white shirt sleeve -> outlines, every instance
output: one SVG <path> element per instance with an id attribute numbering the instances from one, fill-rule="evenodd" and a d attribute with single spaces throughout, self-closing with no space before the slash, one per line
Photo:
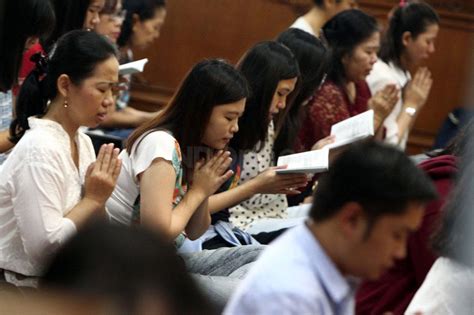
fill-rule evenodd
<path id="1" fill-rule="evenodd" d="M 69 219 L 64 217 L 63 212 L 69 209 L 64 209 L 66 197 L 65 187 L 68 185 L 67 180 L 56 166 L 42 162 L 25 162 L 25 165 L 19 168 L 18 173 L 13 176 L 13 187 L 18 188 L 13 193 L 13 206 L 14 212 L 20 231 L 25 251 L 33 261 L 37 261 L 56 251 L 68 238 L 76 233 L 76 228 L 74 223 Z"/>
<path id="2" fill-rule="evenodd" d="M 393 77 L 391 68 L 381 60 L 378 60 L 375 64 L 373 69 L 369 75 L 366 80 L 369 86 L 372 95 L 374 95 L 379 91 L 383 89 L 387 84 L 396 84 L 400 91 L 403 87 L 400 86 L 395 78 Z M 400 92 L 398 101 L 394 108 L 384 121 L 384 126 L 386 130 L 386 135 L 384 141 L 391 144 L 398 145 L 400 141 L 399 129 L 398 126 L 397 119 L 402 107 L 401 92 Z"/>
<path id="3" fill-rule="evenodd" d="M 170 134 L 164 131 L 155 131 L 157 132 L 152 132 L 143 137 L 138 143 L 138 147 L 133 148 L 130 158 L 132 162 L 133 172 L 134 178 L 149 168 L 153 161 L 158 158 L 162 158 L 167 161 L 173 162 L 173 157 L 176 151 L 177 142 Z"/>

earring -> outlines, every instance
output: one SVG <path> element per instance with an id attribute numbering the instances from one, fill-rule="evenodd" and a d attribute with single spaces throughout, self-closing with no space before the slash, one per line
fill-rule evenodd
<path id="1" fill-rule="evenodd" d="M 64 105 L 63 103 L 64 108 L 67 108 L 68 107 L 68 103 L 67 99 L 65 100 L 64 101 Z"/>

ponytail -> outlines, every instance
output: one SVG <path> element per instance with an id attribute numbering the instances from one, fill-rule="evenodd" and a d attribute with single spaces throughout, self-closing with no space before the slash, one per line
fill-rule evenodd
<path id="1" fill-rule="evenodd" d="M 31 57 L 31 61 L 35 62 L 36 65 L 34 70 L 29 74 L 23 83 L 16 104 L 15 118 L 10 125 L 10 142 L 17 143 L 29 128 L 28 117 L 33 116 L 37 116 L 41 117 L 45 114 L 49 98 L 47 94 L 45 85 L 47 81 L 45 80 L 47 75 L 48 59 L 41 53 L 37 53 Z"/>

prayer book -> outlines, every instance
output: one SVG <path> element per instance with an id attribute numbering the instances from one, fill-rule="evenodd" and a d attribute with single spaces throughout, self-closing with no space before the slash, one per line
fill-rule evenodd
<path id="1" fill-rule="evenodd" d="M 281 169 L 277 169 L 275 173 L 280 174 L 308 173 L 317 173 L 326 171 L 328 168 L 328 164 L 329 150 L 325 148 L 323 149 L 288 155 L 279 157 L 277 162 L 277 166 L 287 165 L 287 168 Z"/>
<path id="2" fill-rule="evenodd" d="M 347 119 L 335 124 L 331 128 L 331 135 L 335 136 L 335 142 L 325 146 L 324 149 L 332 149 L 336 148 L 370 137 L 374 135 L 374 110 L 369 110 L 360 114 Z"/>
<path id="3" fill-rule="evenodd" d="M 132 74 L 134 73 L 143 72 L 144 66 L 148 61 L 147 57 L 143 59 L 124 64 L 119 66 L 119 74 L 122 75 Z"/>

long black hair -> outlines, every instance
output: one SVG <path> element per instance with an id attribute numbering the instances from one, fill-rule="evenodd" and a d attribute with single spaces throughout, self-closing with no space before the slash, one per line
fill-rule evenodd
<path id="1" fill-rule="evenodd" d="M 249 84 L 251 94 L 246 103 L 246 108 L 244 113 L 239 122 L 239 131 L 231 141 L 230 146 L 235 150 L 261 150 L 268 132 L 269 118 L 269 112 L 273 97 L 279 82 L 288 79 L 299 78 L 300 74 L 298 64 L 292 52 L 286 46 L 274 41 L 266 41 L 257 44 L 247 52 L 237 64 L 237 68 L 241 70 Z M 260 148 L 256 147 L 260 141 Z"/>
<path id="2" fill-rule="evenodd" d="M 352 9 L 343 11 L 332 18 L 323 26 L 322 31 L 323 40 L 327 41 L 330 48 L 330 67 L 328 73 L 328 78 L 338 85 L 343 86 L 347 78 L 342 61 L 345 56 L 350 56 L 358 45 L 370 38 L 373 34 L 379 30 L 376 20 L 372 17 L 361 11 L 356 9 Z"/>
<path id="3" fill-rule="evenodd" d="M 274 146 L 274 151 L 277 156 L 292 153 L 295 142 L 303 119 L 304 113 L 302 104 L 308 101 L 320 85 L 327 69 L 327 49 L 319 39 L 312 35 L 304 31 L 294 28 L 290 28 L 279 35 L 277 41 L 283 44 L 291 50 L 295 56 L 299 66 L 301 74 L 300 87 L 299 91 L 295 97 L 292 106 L 289 106 L 278 114 L 275 120 L 277 135 Z"/>
<path id="4" fill-rule="evenodd" d="M 233 103 L 248 97 L 249 93 L 247 82 L 240 72 L 231 65 L 223 60 L 212 59 L 202 61 L 195 65 L 186 76 L 171 100 L 162 112 L 155 118 L 143 124 L 134 131 L 128 139 L 126 149 L 130 155 L 135 144 L 138 146 L 139 140 L 143 135 L 155 130 L 169 130 L 179 143 L 184 160 L 188 161 L 187 150 L 202 146 L 201 142 L 214 107 L 226 104 Z M 188 169 L 194 165 L 192 162 L 183 166 Z"/>
<path id="5" fill-rule="evenodd" d="M 131 37 L 133 33 L 133 17 L 135 13 L 139 17 L 140 21 L 144 21 L 153 18 L 155 14 L 157 9 L 161 9 L 166 7 L 166 0 L 123 0 L 123 9 L 126 10 L 126 16 L 123 22 L 120 35 L 117 41 L 118 46 L 121 47 L 128 45 Z"/>
<path id="6" fill-rule="evenodd" d="M 403 35 L 405 32 L 409 32 L 414 40 L 419 35 L 427 30 L 427 27 L 433 24 L 439 24 L 439 17 L 432 7 L 425 3 L 420 1 L 408 3 L 403 6 L 399 6 L 394 12 L 390 20 L 388 28 L 385 32 L 382 41 L 381 49 L 379 55 L 382 60 L 387 63 L 392 61 L 400 67 L 400 57 L 405 49 L 403 42 Z"/>
<path id="7" fill-rule="evenodd" d="M 16 117 L 12 122 L 10 126 L 11 141 L 17 143 L 29 128 L 28 117 L 33 116 L 41 116 L 45 114 L 47 110 L 47 104 L 57 96 L 57 81 L 60 75 L 64 74 L 68 75 L 73 84 L 78 85 L 93 74 L 96 65 L 104 61 L 113 56 L 117 56 L 116 50 L 109 40 L 103 36 L 96 33 L 82 30 L 77 30 L 68 33 L 59 39 L 55 53 L 49 62 L 36 54 L 37 62 L 36 67 L 25 80 L 20 91 L 16 106 Z"/>
<path id="8" fill-rule="evenodd" d="M 46 52 L 51 50 L 51 49 L 60 37 L 70 31 L 82 29 L 87 15 L 87 11 L 92 0 L 47 0 L 52 2 L 56 18 L 56 22 L 53 33 L 42 41 L 42 45 Z"/>
<path id="9" fill-rule="evenodd" d="M 0 91 L 9 90 L 17 81 L 18 76 L 26 41 L 30 37 L 40 37 L 46 35 L 53 30 L 55 20 L 55 16 L 50 1 L 40 0 L 6 0 L 3 4 L 4 8 L 4 12 L 2 12 L 3 22 L 0 26 L 2 30 L 3 34 L 1 38 L 0 49 Z"/>

